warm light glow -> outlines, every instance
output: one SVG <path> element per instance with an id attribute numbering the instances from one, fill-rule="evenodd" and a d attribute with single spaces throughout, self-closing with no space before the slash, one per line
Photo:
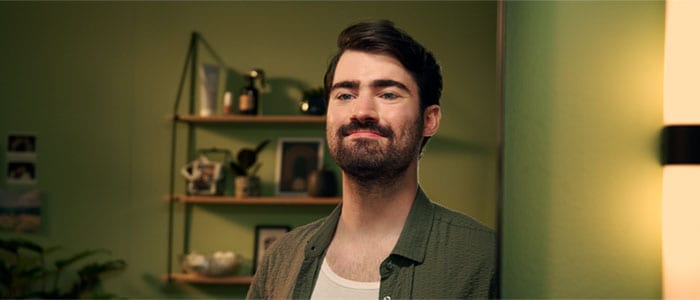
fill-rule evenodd
<path id="1" fill-rule="evenodd" d="M 663 290 L 665 299 L 700 299 L 700 199 L 698 191 L 700 187 L 700 167 L 692 166 L 666 166 L 664 170 L 663 197 L 663 227 L 662 231 L 663 251 Z"/>
<path id="2" fill-rule="evenodd" d="M 685 166 L 669 165 L 664 167 L 662 216 L 663 266 L 663 298 L 668 299 L 700 299 L 700 165 L 691 165 Z M 700 0 L 666 0 L 666 11 L 665 72 L 664 77 L 664 121 L 666 125 L 700 124 Z"/>
<path id="3" fill-rule="evenodd" d="M 667 0 L 666 5 L 665 60 L 664 89 L 664 120 L 666 124 L 700 124 L 700 59 L 697 55 L 700 55 L 700 1 L 694 0 Z"/>

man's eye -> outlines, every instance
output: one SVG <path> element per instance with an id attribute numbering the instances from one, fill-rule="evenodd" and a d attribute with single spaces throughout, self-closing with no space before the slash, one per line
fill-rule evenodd
<path id="1" fill-rule="evenodd" d="M 384 93 L 379 96 L 382 98 L 388 100 L 392 100 L 398 98 L 398 96 L 396 94 L 392 93 Z"/>
<path id="2" fill-rule="evenodd" d="M 336 98 L 339 100 L 350 100 L 352 99 L 352 95 L 350 94 L 342 93 L 344 94 L 339 94 Z"/>

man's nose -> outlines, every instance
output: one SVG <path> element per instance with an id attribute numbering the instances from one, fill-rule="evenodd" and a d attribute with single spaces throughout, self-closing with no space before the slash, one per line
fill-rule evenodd
<path id="1" fill-rule="evenodd" d="M 377 113 L 375 99 L 369 95 L 362 95 L 355 99 L 353 105 L 352 118 L 362 123 L 370 122 L 374 122 L 378 121 L 378 115 Z"/>

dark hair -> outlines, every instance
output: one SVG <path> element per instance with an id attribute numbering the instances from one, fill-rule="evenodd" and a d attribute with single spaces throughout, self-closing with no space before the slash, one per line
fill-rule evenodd
<path id="1" fill-rule="evenodd" d="M 341 55 L 347 50 L 354 50 L 366 52 L 387 54 L 397 59 L 412 76 L 418 86 L 421 105 L 421 111 L 433 104 L 439 104 L 442 91 L 442 81 L 441 70 L 432 53 L 425 48 L 405 32 L 395 27 L 392 21 L 384 20 L 365 22 L 351 25 L 340 33 L 337 43 L 340 50 L 332 57 L 324 78 L 324 85 L 327 96 L 330 91 L 336 67 Z"/>
<path id="2" fill-rule="evenodd" d="M 337 43 L 339 50 L 331 59 L 324 78 L 325 98 L 328 102 L 336 67 L 341 55 L 347 50 L 354 50 L 372 53 L 388 54 L 398 60 L 411 75 L 418 87 L 421 117 L 427 107 L 434 104 L 439 105 L 442 91 L 442 77 L 440 68 L 433 54 L 402 30 L 394 26 L 393 22 L 386 20 L 357 23 L 348 27 L 340 33 Z M 425 144 L 429 137 L 424 137 L 421 149 Z"/>

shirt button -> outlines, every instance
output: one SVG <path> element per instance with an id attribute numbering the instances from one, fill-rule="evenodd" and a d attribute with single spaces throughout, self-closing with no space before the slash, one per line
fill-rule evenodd
<path id="1" fill-rule="evenodd" d="M 391 296 L 385 296 L 384 295 L 383 300 L 391 300 Z"/>

